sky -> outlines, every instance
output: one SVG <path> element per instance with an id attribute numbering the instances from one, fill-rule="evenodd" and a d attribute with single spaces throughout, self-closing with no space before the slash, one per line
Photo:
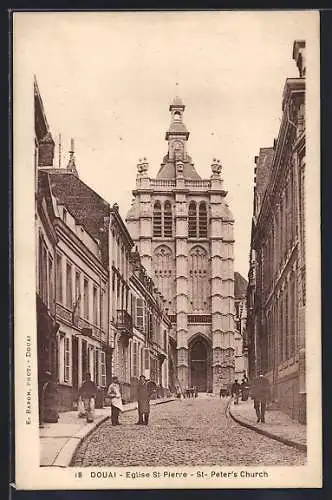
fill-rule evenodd
<path id="1" fill-rule="evenodd" d="M 144 156 L 148 159 L 150 176 L 154 178 L 167 151 L 165 134 L 170 122 L 169 105 L 175 95 L 180 96 L 186 106 L 183 119 L 190 133 L 187 149 L 201 178 L 210 178 L 212 158 L 220 159 L 228 203 L 235 219 L 235 258 L 234 269 L 246 277 L 248 272 L 254 174 L 254 158 L 260 147 L 271 147 L 280 127 L 282 94 L 286 78 L 299 76 L 292 55 L 293 40 L 308 38 L 318 20 L 309 12 L 235 12 L 74 13 L 14 13 L 14 61 L 37 78 L 51 132 L 57 144 L 59 132 L 62 137 L 61 166 L 67 165 L 71 137 L 75 139 L 76 162 L 80 178 L 112 204 L 118 202 L 123 219 L 129 209 L 135 184 L 138 159 Z M 56 164 L 59 156 L 56 148 Z"/>

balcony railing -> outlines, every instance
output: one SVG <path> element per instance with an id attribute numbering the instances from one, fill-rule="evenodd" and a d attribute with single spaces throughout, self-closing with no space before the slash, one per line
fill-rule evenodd
<path id="1" fill-rule="evenodd" d="M 70 326 L 74 325 L 77 328 L 81 331 L 83 335 L 89 336 L 97 340 L 104 342 L 107 340 L 105 331 L 100 329 L 98 326 L 92 324 L 86 320 L 80 317 L 74 318 L 72 312 L 61 304 L 57 303 L 56 306 L 56 314 L 57 318 L 63 321 Z"/>
<path id="2" fill-rule="evenodd" d="M 117 310 L 117 328 L 123 333 L 129 336 L 130 337 L 132 337 L 133 333 L 133 324 L 131 315 L 125 310 Z"/>

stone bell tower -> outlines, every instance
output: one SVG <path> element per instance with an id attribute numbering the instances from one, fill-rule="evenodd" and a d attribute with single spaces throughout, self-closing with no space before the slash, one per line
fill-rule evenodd
<path id="1" fill-rule="evenodd" d="M 197 386 L 200 391 L 218 392 L 221 386 L 234 382 L 234 311 L 233 230 L 234 220 L 226 201 L 227 193 L 224 189 L 221 174 L 222 167 L 220 161 L 214 159 L 211 166 L 212 173 L 209 179 L 201 179 L 187 150 L 189 134 L 183 120 L 185 106 L 177 96 L 169 107 L 171 117 L 170 124 L 165 136 L 168 148 L 155 179 L 148 174 L 149 165 L 146 159 L 140 160 L 137 167 L 136 188 L 133 192 L 134 199 L 126 219 L 128 228 L 141 256 L 142 261 L 162 295 L 172 321 L 176 339 L 177 377 L 181 387 Z"/>

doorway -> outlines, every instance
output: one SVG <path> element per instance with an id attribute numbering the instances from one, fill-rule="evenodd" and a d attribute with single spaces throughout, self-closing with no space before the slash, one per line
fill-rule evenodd
<path id="1" fill-rule="evenodd" d="M 206 341 L 200 337 L 196 338 L 190 346 L 189 354 L 190 364 L 190 383 L 191 387 L 197 387 L 198 392 L 207 392 L 207 377 L 208 359 L 207 361 L 208 347 Z"/>

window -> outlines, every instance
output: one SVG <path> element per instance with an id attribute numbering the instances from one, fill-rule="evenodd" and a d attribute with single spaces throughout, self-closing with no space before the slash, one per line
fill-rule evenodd
<path id="1" fill-rule="evenodd" d="M 80 289 L 80 272 L 78 271 L 76 271 L 75 276 L 75 305 L 77 312 L 77 313 L 79 316 L 81 312 L 80 303 L 81 294 Z"/>
<path id="2" fill-rule="evenodd" d="M 100 361 L 101 379 L 101 386 L 104 387 L 106 386 L 106 356 L 104 351 L 100 351 Z"/>
<path id="3" fill-rule="evenodd" d="M 137 342 L 134 342 L 133 345 L 133 376 L 136 377 L 138 376 L 138 346 Z"/>
<path id="4" fill-rule="evenodd" d="M 65 337 L 64 360 L 64 378 L 65 382 L 69 382 L 70 378 L 70 339 L 67 337 Z"/>
<path id="5" fill-rule="evenodd" d="M 97 287 L 95 286 L 93 286 L 93 321 L 95 325 L 98 325 L 98 302 L 97 291 Z"/>
<path id="6" fill-rule="evenodd" d="M 87 321 L 89 318 L 89 302 L 88 285 L 89 287 L 88 279 L 86 278 L 84 278 L 84 317 Z"/>
<path id="7" fill-rule="evenodd" d="M 53 276 L 53 260 L 51 256 L 49 254 L 48 261 L 48 293 L 49 307 L 53 312 L 54 302 L 54 298 L 53 287 L 54 283 Z"/>
<path id="8" fill-rule="evenodd" d="M 150 353 L 149 349 L 145 348 L 144 351 L 144 368 L 145 370 L 149 370 L 150 364 Z"/>
<path id="9" fill-rule="evenodd" d="M 62 303 L 63 299 L 63 284 L 62 263 L 62 257 L 59 253 L 56 256 L 56 300 L 61 303 Z"/>
<path id="10" fill-rule="evenodd" d="M 131 313 L 133 324 L 136 325 L 136 297 L 132 295 L 131 296 Z"/>
<path id="11" fill-rule="evenodd" d="M 206 238 L 207 236 L 207 212 L 206 203 L 204 202 L 200 202 L 199 207 L 199 237 L 202 238 Z"/>
<path id="12" fill-rule="evenodd" d="M 197 218 L 196 203 L 192 200 L 189 205 L 189 225 L 188 232 L 189 238 L 195 238 L 197 235 Z"/>
<path id="13" fill-rule="evenodd" d="M 156 248 L 153 254 L 153 267 L 155 271 L 154 283 L 163 296 L 167 301 L 167 307 L 171 306 L 176 294 L 175 288 L 174 269 L 174 261 L 172 251 L 169 247 L 165 245 L 161 245 Z"/>
<path id="14" fill-rule="evenodd" d="M 207 252 L 203 247 L 195 246 L 190 250 L 188 258 L 189 277 L 188 281 L 189 301 L 189 312 L 203 312 L 208 310 L 211 291 L 210 293 L 210 284 L 208 275 L 209 261 Z"/>
<path id="15" fill-rule="evenodd" d="M 171 203 L 167 200 L 164 205 L 164 237 L 172 237 L 172 212 Z"/>
<path id="16" fill-rule="evenodd" d="M 63 219 L 64 223 L 67 223 L 67 211 L 64 207 L 63 209 Z"/>
<path id="17" fill-rule="evenodd" d="M 150 314 L 148 308 L 145 303 L 145 323 L 144 321 L 145 327 L 145 332 L 148 339 L 150 338 L 151 330 L 151 319 Z"/>
<path id="18" fill-rule="evenodd" d="M 94 380 L 97 385 L 99 385 L 99 349 L 96 348 L 94 351 Z"/>
<path id="19" fill-rule="evenodd" d="M 162 235 L 162 220 L 161 205 L 159 201 L 154 202 L 153 217 L 153 237 L 161 237 Z"/>
<path id="20" fill-rule="evenodd" d="M 66 268 L 66 304 L 67 308 L 71 309 L 72 307 L 72 268 L 71 264 L 67 263 Z"/>
<path id="21" fill-rule="evenodd" d="M 101 323 L 100 328 L 103 329 L 105 325 L 104 324 L 105 319 L 104 316 L 104 305 L 105 297 L 105 293 L 102 289 L 101 293 L 100 308 L 100 319 Z"/>
<path id="22" fill-rule="evenodd" d="M 44 245 L 43 244 L 42 253 L 42 292 L 43 302 L 48 305 L 48 285 L 47 264 L 47 251 Z"/>
<path id="23" fill-rule="evenodd" d="M 144 303 L 143 299 L 139 298 L 137 298 L 136 305 L 136 319 L 137 323 L 136 325 L 139 330 L 143 332 L 144 330 Z"/>

